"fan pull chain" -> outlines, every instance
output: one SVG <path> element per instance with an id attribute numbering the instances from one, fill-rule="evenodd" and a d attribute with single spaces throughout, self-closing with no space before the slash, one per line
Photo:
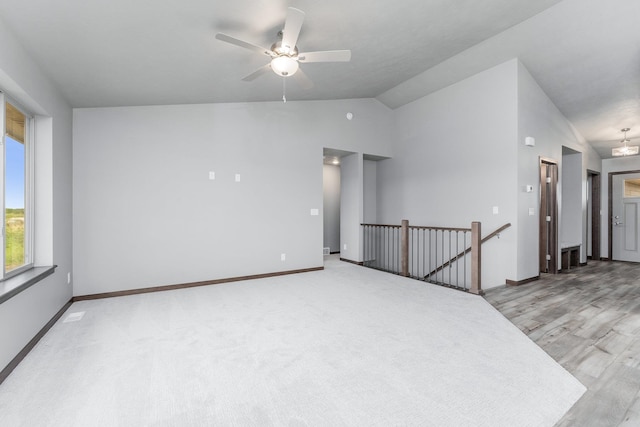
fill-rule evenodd
<path id="1" fill-rule="evenodd" d="M 283 95 L 282 100 L 283 98 L 283 103 L 285 103 L 287 102 L 286 97 L 286 78 L 284 77 L 282 78 L 283 82 Z"/>

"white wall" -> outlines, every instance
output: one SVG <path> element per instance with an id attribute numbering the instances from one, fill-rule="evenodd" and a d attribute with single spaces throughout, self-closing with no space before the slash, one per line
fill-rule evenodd
<path id="1" fill-rule="evenodd" d="M 378 222 L 398 225 L 402 219 L 408 219 L 411 225 L 469 227 L 472 221 L 481 221 L 484 236 L 503 224 L 516 221 L 516 181 L 517 95 L 517 61 L 510 61 L 464 80 L 395 110 L 396 126 L 393 158 L 378 162 Z M 516 276 L 516 243 L 514 230 L 506 230 L 501 237 L 483 245 L 482 283 L 484 288 L 495 287 Z M 500 213 L 493 215 L 493 206 L 497 206 Z"/>
<path id="2" fill-rule="evenodd" d="M 35 265 L 58 265 L 55 273 L 0 305 L 0 369 L 4 368 L 37 333 L 72 297 L 71 285 L 67 284 L 67 273 L 72 271 L 71 229 L 72 190 L 71 175 L 72 170 L 71 139 L 71 110 L 68 104 L 45 74 L 23 49 L 6 24 L 0 19 L 0 88 L 19 103 L 36 114 L 36 179 L 35 186 L 37 210 L 35 221 Z"/>
<path id="3" fill-rule="evenodd" d="M 587 169 L 601 171 L 601 159 L 595 151 L 573 127 L 560 112 L 522 64 L 518 62 L 518 136 L 517 140 L 518 152 L 517 162 L 518 174 L 517 257 L 517 275 L 514 280 L 524 280 L 539 275 L 539 226 L 540 192 L 539 162 L 541 157 L 552 159 L 559 163 L 559 178 L 562 177 L 562 145 L 582 154 L 581 177 L 581 217 L 577 220 L 583 229 L 581 236 L 586 235 L 586 191 Z M 558 188 L 559 213 L 560 217 L 558 235 L 562 237 L 562 184 L 560 181 Z M 525 146 L 524 141 L 527 136 L 535 138 L 535 147 Z M 533 185 L 534 191 L 528 194 L 524 191 L 525 185 Z M 581 252 L 581 262 L 586 262 L 586 251 Z M 534 216 L 529 215 L 529 208 L 534 208 Z M 560 265 L 560 251 L 558 251 L 558 265 Z"/>
<path id="4" fill-rule="evenodd" d="M 582 172 L 582 153 L 575 154 L 566 154 L 562 156 L 562 218 L 559 237 L 561 244 L 582 244 L 581 251 L 586 251 L 583 230 L 587 227 L 583 227 L 582 220 L 583 203 L 587 204 L 586 195 L 587 197 L 586 188 L 583 193 Z"/>
<path id="5" fill-rule="evenodd" d="M 376 100 L 253 103 L 85 109 L 74 109 L 74 225 L 75 295 L 82 295 L 323 266 L 323 189 L 323 147 L 329 144 L 338 149 L 388 155 L 391 125 L 389 110 Z M 354 120 L 346 120 L 346 111 L 354 112 Z M 310 216 L 310 209 L 319 209 L 320 216 Z M 208 180 L 209 171 L 215 171 L 215 180 Z M 241 174 L 241 182 L 234 182 L 235 174 Z"/>
<path id="6" fill-rule="evenodd" d="M 340 166 L 336 165 L 330 165 L 324 164 L 323 170 L 323 247 L 329 247 L 331 253 L 340 252 Z"/>
<path id="7" fill-rule="evenodd" d="M 352 261 L 357 262 L 361 261 L 361 250 L 362 234 L 360 225 L 363 221 L 363 157 L 361 153 L 355 153 L 341 158 L 341 190 L 340 235 L 340 257 Z"/>
<path id="8" fill-rule="evenodd" d="M 608 248 L 609 246 L 609 224 L 611 220 L 608 213 L 609 193 L 609 173 L 613 172 L 636 171 L 640 170 L 640 156 L 632 156 L 628 157 L 622 157 L 602 160 L 601 187 L 601 258 L 611 258 Z"/>
<path id="9" fill-rule="evenodd" d="M 363 223 L 377 223 L 377 161 L 364 159 L 363 164 Z"/>

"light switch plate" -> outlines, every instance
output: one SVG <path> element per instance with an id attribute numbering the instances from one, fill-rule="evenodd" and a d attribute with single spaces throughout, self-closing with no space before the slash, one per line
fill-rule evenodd
<path id="1" fill-rule="evenodd" d="M 318 216 L 319 214 L 319 209 L 315 209 L 315 208 L 310 210 L 310 215 L 313 216 Z"/>
<path id="2" fill-rule="evenodd" d="M 494 206 L 492 210 L 494 215 L 500 214 L 499 213 L 499 208 L 498 206 Z"/>
<path id="3" fill-rule="evenodd" d="M 213 171 L 209 171 L 209 180 L 215 180 L 215 172 Z"/>
<path id="4" fill-rule="evenodd" d="M 281 255 L 281 261 L 285 261 L 286 259 L 286 255 L 287 254 L 283 253 Z"/>
<path id="5" fill-rule="evenodd" d="M 529 216 L 534 216 L 535 214 L 535 209 L 533 208 L 529 208 L 528 212 L 529 214 Z"/>
<path id="6" fill-rule="evenodd" d="M 240 174 L 235 174 L 235 182 L 239 182 L 241 181 L 241 177 Z"/>

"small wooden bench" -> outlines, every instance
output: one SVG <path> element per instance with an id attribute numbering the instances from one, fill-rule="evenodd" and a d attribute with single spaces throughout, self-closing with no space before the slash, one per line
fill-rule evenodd
<path id="1" fill-rule="evenodd" d="M 580 263 L 580 250 L 581 244 L 561 244 L 561 270 L 569 270 L 573 267 L 578 267 Z"/>

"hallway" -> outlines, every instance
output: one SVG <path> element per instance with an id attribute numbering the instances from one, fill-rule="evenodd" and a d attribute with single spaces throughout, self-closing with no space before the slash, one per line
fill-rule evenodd
<path id="1" fill-rule="evenodd" d="M 542 275 L 540 280 L 522 286 L 498 288 L 488 291 L 485 298 L 489 302 L 589 389 L 556 426 L 640 426 L 640 264 L 615 262 L 589 261 L 588 265 L 574 270 L 570 273 L 554 275 Z"/>

